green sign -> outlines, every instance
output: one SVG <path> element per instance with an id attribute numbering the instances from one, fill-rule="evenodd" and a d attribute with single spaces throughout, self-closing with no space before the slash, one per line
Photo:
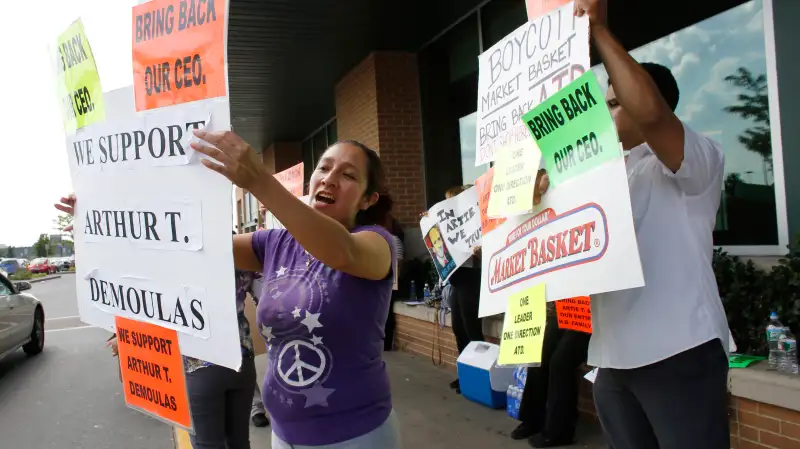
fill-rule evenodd
<path id="1" fill-rule="evenodd" d="M 622 155 L 614 123 L 604 99 L 604 96 L 593 72 L 589 71 L 522 116 L 530 133 L 539 146 L 552 185 L 556 186 L 595 167 Z"/>

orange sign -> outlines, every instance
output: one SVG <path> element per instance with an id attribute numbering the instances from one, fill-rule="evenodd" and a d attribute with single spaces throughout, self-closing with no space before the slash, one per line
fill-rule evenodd
<path id="1" fill-rule="evenodd" d="M 275 178 L 288 190 L 297 197 L 303 196 L 304 186 L 304 164 L 302 162 L 298 164 L 274 175 Z"/>
<path id="2" fill-rule="evenodd" d="M 568 3 L 573 0 L 526 0 L 526 5 L 528 20 L 532 20 Z"/>
<path id="3" fill-rule="evenodd" d="M 227 9 L 227 0 L 155 0 L 133 7 L 133 44 L 132 48 L 136 110 L 140 111 L 227 95 L 225 74 L 225 28 Z"/>
<path id="4" fill-rule="evenodd" d="M 486 234 L 494 229 L 505 221 L 505 219 L 490 219 L 488 216 L 488 208 L 492 185 L 493 177 L 493 168 L 489 168 L 487 172 L 475 180 L 475 184 L 477 192 L 480 212 L 482 234 Z"/>
<path id="5" fill-rule="evenodd" d="M 559 328 L 564 329 L 579 331 L 587 333 L 592 333 L 591 309 L 590 304 L 590 297 L 586 296 L 569 298 L 556 301 L 556 306 Z"/>
<path id="6" fill-rule="evenodd" d="M 192 425 L 181 354 L 179 350 L 177 332 L 163 327 L 117 316 L 116 323 L 119 357 L 126 404 L 132 407 L 190 430 Z"/>

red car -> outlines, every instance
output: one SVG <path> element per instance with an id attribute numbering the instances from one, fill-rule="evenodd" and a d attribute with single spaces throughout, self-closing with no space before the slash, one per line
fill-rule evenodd
<path id="1" fill-rule="evenodd" d="M 45 258 L 37 258 L 30 262 L 28 267 L 28 271 L 34 274 L 38 273 L 53 274 L 57 272 L 58 270 L 57 266 L 52 263 L 49 259 Z"/>

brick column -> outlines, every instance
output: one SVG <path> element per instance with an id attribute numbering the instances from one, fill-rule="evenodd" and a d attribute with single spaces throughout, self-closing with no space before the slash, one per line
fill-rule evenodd
<path id="1" fill-rule="evenodd" d="M 388 186 L 395 202 L 394 214 L 405 226 L 414 227 L 418 225 L 418 215 L 425 208 L 423 172 L 422 132 L 417 58 L 415 54 L 402 52 L 374 52 L 343 77 L 335 88 L 338 135 L 340 140 L 352 139 L 358 140 L 379 152 L 386 171 Z"/>

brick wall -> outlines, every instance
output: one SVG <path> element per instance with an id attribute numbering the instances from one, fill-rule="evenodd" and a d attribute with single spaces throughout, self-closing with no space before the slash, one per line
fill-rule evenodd
<path id="1" fill-rule="evenodd" d="M 800 412 L 732 396 L 730 404 L 731 426 L 731 448 L 736 449 L 800 449 Z"/>
<path id="2" fill-rule="evenodd" d="M 385 168 L 389 189 L 395 202 L 394 215 L 406 226 L 417 226 L 419 213 L 424 210 L 422 139 L 418 70 L 416 54 L 401 52 L 375 52 L 350 71 L 335 87 L 338 135 L 340 140 L 352 139 L 358 140 L 379 152 Z"/>
<path id="3" fill-rule="evenodd" d="M 372 148 L 379 148 L 378 119 L 376 64 L 374 52 L 355 67 L 339 81 L 335 88 L 336 111 L 337 117 L 337 132 L 339 140 L 357 140 Z"/>

